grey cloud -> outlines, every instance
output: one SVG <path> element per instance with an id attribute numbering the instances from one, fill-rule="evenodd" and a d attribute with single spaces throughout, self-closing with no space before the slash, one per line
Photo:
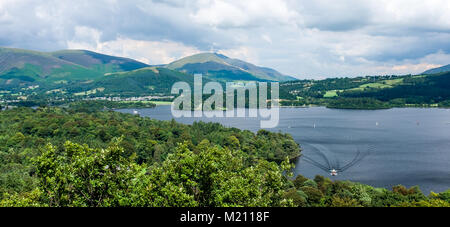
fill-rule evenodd
<path id="1" fill-rule="evenodd" d="M 420 33 L 419 32 L 420 36 L 411 36 L 397 37 L 390 42 L 391 43 L 386 43 L 384 48 L 382 52 L 374 53 L 368 56 L 367 55 L 367 59 L 377 61 L 399 61 L 407 59 L 417 59 L 425 56 L 431 54 L 441 51 L 446 53 L 450 53 L 450 34 L 446 33 L 439 34 L 433 33 Z"/>
<path id="2" fill-rule="evenodd" d="M 442 1 L 428 1 L 431 6 L 428 10 L 417 7 L 410 10 L 416 10 L 410 13 L 408 7 L 419 2 L 409 1 L 399 9 L 397 5 L 390 6 L 389 11 L 382 6 L 390 1 L 353 1 L 349 0 L 336 2 L 331 0 L 309 1 L 292 0 L 264 2 L 259 4 L 272 4 L 269 8 L 256 6 L 260 1 L 225 1 L 232 6 L 229 11 L 217 10 L 210 14 L 209 10 L 201 11 L 212 5 L 204 1 L 190 0 L 143 0 L 121 1 L 108 0 L 94 1 L 83 0 L 77 1 L 54 0 L 48 1 L 10 0 L 0 4 L 0 46 L 6 46 L 42 50 L 53 50 L 67 48 L 67 41 L 92 42 L 98 41 L 102 42 L 113 41 L 119 38 L 153 41 L 172 41 L 204 51 L 215 50 L 232 50 L 240 48 L 250 51 L 254 61 L 260 65 L 272 67 L 289 74 L 302 76 L 345 75 L 364 75 L 377 72 L 377 66 L 392 66 L 396 64 L 429 62 L 434 60 L 425 56 L 439 52 L 442 56 L 438 59 L 443 62 L 450 53 L 450 23 L 446 23 L 447 14 L 444 8 L 440 10 Z M 94 28 L 101 33 L 100 40 L 76 36 L 76 27 Z M 199 16 L 199 11 L 207 14 Z"/>
<path id="3" fill-rule="evenodd" d="M 316 0 L 318 1 L 303 1 L 297 2 L 296 7 L 304 18 L 305 26 L 311 28 L 316 28 L 320 30 L 335 31 L 345 31 L 358 29 L 370 24 L 371 11 L 370 6 L 362 1 L 339 1 L 338 4 L 328 1 Z"/>

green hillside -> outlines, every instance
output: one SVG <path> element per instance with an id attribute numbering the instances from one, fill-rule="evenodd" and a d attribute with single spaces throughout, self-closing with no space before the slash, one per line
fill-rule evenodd
<path id="1" fill-rule="evenodd" d="M 165 68 L 157 67 L 148 67 L 126 72 L 110 73 L 94 80 L 84 81 L 73 81 L 63 84 L 55 84 L 46 86 L 42 86 L 38 89 L 33 90 L 43 94 L 51 94 L 55 96 L 69 95 L 73 97 L 92 96 L 117 96 L 126 97 L 152 95 L 165 95 L 170 94 L 171 88 L 174 83 L 181 81 L 186 82 L 192 86 L 193 82 L 193 76 Z"/>
<path id="2" fill-rule="evenodd" d="M 69 50 L 54 52 L 42 52 L 9 48 L 0 48 L 0 87 L 15 87 L 18 85 L 28 86 L 37 84 L 66 83 L 70 81 L 89 80 L 97 79 L 103 77 L 105 73 L 109 73 L 132 70 L 140 68 L 147 67 L 148 65 L 134 60 L 100 54 L 94 52 L 79 50 Z"/>
<path id="3" fill-rule="evenodd" d="M 193 75 L 189 75 L 168 69 L 157 67 L 149 67 L 127 72 L 122 72 L 110 74 L 93 83 L 95 87 L 101 87 L 105 88 L 105 93 L 114 93 L 124 95 L 161 94 L 169 94 L 173 84 L 177 82 L 183 81 L 193 85 Z"/>
<path id="4" fill-rule="evenodd" d="M 63 51 L 52 52 L 51 55 L 60 59 L 74 63 L 94 70 L 99 72 L 106 73 L 116 72 L 123 71 L 129 71 L 141 68 L 148 67 L 149 65 L 127 58 L 118 57 L 101 54 L 95 52 L 83 50 L 61 50 Z"/>
<path id="5" fill-rule="evenodd" d="M 226 81 L 250 80 L 263 81 L 281 81 L 294 80 L 294 78 L 284 75 L 270 68 L 259 67 L 249 63 L 236 59 L 232 59 L 220 54 L 214 53 L 202 53 L 180 59 L 171 63 L 166 66 L 167 68 L 184 72 L 191 74 L 201 73 L 209 78 L 217 80 Z"/>
<path id="6" fill-rule="evenodd" d="M 55 79 L 67 79 L 68 77 L 78 79 L 81 77 L 85 77 L 87 74 L 91 75 L 96 73 L 91 72 L 88 68 L 75 64 L 71 62 L 62 60 L 54 57 L 48 53 L 41 52 L 7 48 L 0 48 L 0 80 L 8 80 L 10 84 L 16 80 L 22 80 L 27 82 L 48 80 Z"/>
<path id="7" fill-rule="evenodd" d="M 222 64 L 226 64 L 226 63 L 223 58 L 219 57 L 219 55 L 218 54 L 208 53 L 201 53 L 203 54 L 198 54 L 183 58 L 175 61 L 167 65 L 167 68 L 172 69 L 179 69 L 183 67 L 184 65 L 189 64 L 199 63 L 214 62 Z"/>
<path id="8" fill-rule="evenodd" d="M 301 80 L 282 83 L 280 89 L 280 95 L 283 100 L 281 104 L 298 106 L 307 105 L 324 105 L 329 107 L 338 108 L 365 109 L 377 109 L 395 107 L 450 107 L 450 72 L 427 75 L 383 76 L 360 77 L 354 78 L 331 78 L 323 80 Z"/>

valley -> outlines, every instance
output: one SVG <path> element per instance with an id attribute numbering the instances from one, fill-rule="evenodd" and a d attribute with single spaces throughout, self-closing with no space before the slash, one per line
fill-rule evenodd
<path id="1" fill-rule="evenodd" d="M 370 76 L 350 78 L 330 78 L 322 80 L 297 79 L 282 74 L 272 69 L 261 67 L 236 59 L 232 59 L 220 54 L 208 53 L 194 55 L 178 60 L 166 65 L 152 66 L 130 59 L 105 55 L 93 52 L 80 50 L 67 50 L 47 53 L 7 48 L 0 48 L 0 99 L 3 105 L 18 106 L 44 105 L 72 100 L 106 99 L 110 100 L 129 99 L 149 101 L 146 97 L 153 97 L 155 101 L 172 101 L 174 97 L 170 92 L 171 86 L 175 83 L 181 81 L 193 85 L 193 74 L 202 74 L 205 82 L 216 81 L 220 83 L 253 81 L 266 82 L 280 82 L 280 105 L 293 107 L 324 106 L 331 108 L 354 109 L 383 109 L 397 107 L 450 107 L 450 73 L 445 71 L 445 66 L 436 71 L 428 71 L 420 75 L 406 75 Z M 428 72 L 438 72 L 434 74 L 425 74 Z"/>

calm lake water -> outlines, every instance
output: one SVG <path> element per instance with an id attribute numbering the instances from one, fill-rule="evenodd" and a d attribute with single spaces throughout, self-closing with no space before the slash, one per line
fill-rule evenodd
<path id="1" fill-rule="evenodd" d="M 378 187 L 390 188 L 395 185 L 402 184 L 408 187 L 418 185 L 426 194 L 431 191 L 440 192 L 450 188 L 450 109 L 429 109 L 407 108 L 383 110 L 345 110 L 329 109 L 322 107 L 314 107 L 312 108 L 281 108 L 279 126 L 269 131 L 289 133 L 302 148 L 302 154 L 307 157 L 325 165 L 329 162 L 332 167 L 343 166 L 353 160 L 359 150 L 366 157 L 332 179 L 341 180 L 350 180 Z M 190 124 L 195 121 L 218 122 L 226 126 L 255 131 L 259 130 L 260 119 L 254 118 L 203 118 L 180 118 L 175 120 L 182 123 Z M 296 164 L 295 173 L 311 178 L 317 175 L 329 176 L 329 173 L 306 161 L 301 157 Z M 156 108 L 139 110 L 139 115 L 161 120 L 172 120 L 170 106 L 157 106 Z M 117 110 L 126 113 L 133 113 L 133 109 Z"/>

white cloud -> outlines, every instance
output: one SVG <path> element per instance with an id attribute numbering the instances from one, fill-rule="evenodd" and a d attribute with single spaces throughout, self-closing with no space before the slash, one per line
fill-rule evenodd
<path id="1" fill-rule="evenodd" d="M 214 27 L 221 27 L 225 28 L 230 27 L 241 27 L 264 26 L 271 24 L 280 24 L 295 23 L 296 19 L 298 19 L 298 12 L 291 10 L 285 1 L 261 0 L 248 0 L 244 1 L 240 0 L 213 0 L 211 1 L 198 1 L 198 10 L 191 14 L 192 19 L 197 23 L 208 25 Z"/>
<path id="2" fill-rule="evenodd" d="M 253 50 L 250 49 L 250 48 L 243 46 L 241 47 L 240 47 L 232 49 L 223 49 L 218 51 L 218 53 L 222 54 L 231 58 L 236 58 L 245 61 L 250 62 L 254 64 L 259 64 L 258 54 Z"/>
<path id="3" fill-rule="evenodd" d="M 390 0 L 372 0 L 371 6 L 374 12 L 372 19 L 374 24 L 387 24 L 396 26 L 411 27 L 420 27 L 425 30 L 430 29 L 443 29 L 449 31 L 450 27 L 450 15 L 448 14 L 450 7 L 448 0 L 430 0 L 426 1 L 416 0 L 398 0 L 394 1 Z"/>
<path id="4" fill-rule="evenodd" d="M 386 71 L 392 72 L 390 71 L 396 72 L 400 74 L 418 74 L 423 72 L 429 69 L 440 67 L 446 65 L 450 63 L 450 54 L 446 54 L 439 50 L 438 52 L 431 54 L 425 56 L 419 59 L 406 60 L 401 63 L 396 65 L 394 64 L 391 68 L 387 68 Z"/>
<path id="5" fill-rule="evenodd" d="M 265 34 L 264 33 L 261 37 L 262 39 L 270 44 L 274 43 L 272 41 L 272 40 L 269 35 Z"/>

